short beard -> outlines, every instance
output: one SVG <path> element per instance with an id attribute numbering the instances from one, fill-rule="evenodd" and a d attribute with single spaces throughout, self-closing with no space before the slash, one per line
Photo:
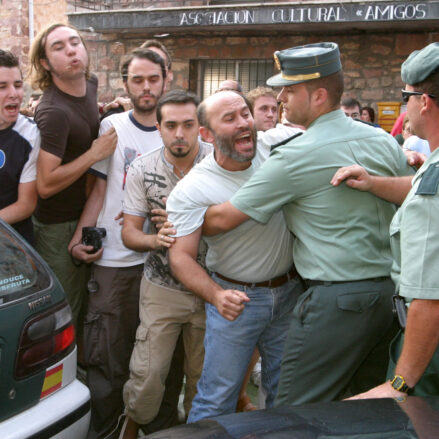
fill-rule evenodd
<path id="1" fill-rule="evenodd" d="M 157 106 L 158 101 L 162 95 L 163 94 L 164 86 L 162 86 L 162 88 L 160 92 L 157 96 L 151 93 L 149 94 L 155 98 L 155 103 L 152 104 L 147 106 L 142 106 L 138 105 L 138 101 L 140 101 L 140 97 L 138 98 L 132 94 L 127 86 L 126 88 L 128 96 L 131 99 L 133 106 L 137 113 L 139 113 L 147 115 L 154 113 L 155 113 Z"/>
<path id="2" fill-rule="evenodd" d="M 243 155 L 235 150 L 235 146 L 234 148 L 236 138 L 244 132 L 249 130 L 241 130 L 236 134 L 232 136 L 222 136 L 213 131 L 214 139 L 215 143 L 218 148 L 222 154 L 228 157 L 237 162 L 243 163 L 251 161 L 254 157 L 256 153 L 257 139 L 257 132 L 255 127 L 250 129 L 250 134 L 253 141 L 253 154 L 250 156 Z"/>
<path id="3" fill-rule="evenodd" d="M 168 152 L 173 156 L 177 158 L 182 158 L 187 156 L 191 151 L 191 149 L 189 148 L 185 151 L 173 150 L 172 147 L 176 145 L 180 145 L 189 146 L 189 144 L 185 141 L 182 141 L 178 142 L 174 142 L 168 147 L 167 148 Z"/>

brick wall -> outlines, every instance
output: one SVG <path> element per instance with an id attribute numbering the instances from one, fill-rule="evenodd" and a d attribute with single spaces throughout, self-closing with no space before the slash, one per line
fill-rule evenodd
<path id="1" fill-rule="evenodd" d="M 217 59 L 250 58 L 271 59 L 275 50 L 318 41 L 336 41 L 340 46 L 345 74 L 346 94 L 355 97 L 363 104 L 372 104 L 378 101 L 399 101 L 401 84 L 400 78 L 400 65 L 410 52 L 438 39 L 439 33 L 364 33 L 354 35 L 320 35 L 315 37 L 305 36 L 266 36 L 230 34 L 224 35 L 200 34 L 196 36 L 167 37 L 161 40 L 169 49 L 173 57 L 174 87 L 188 88 L 189 82 L 189 60 L 194 59 Z M 132 37 L 110 34 L 83 33 L 89 45 L 92 71 L 96 73 L 100 81 L 99 96 L 101 100 L 106 101 L 124 92 L 119 72 L 120 61 L 124 54 L 141 44 L 149 35 Z M 1 47 L 12 50 L 19 57 L 25 71 L 28 64 L 29 43 L 28 32 L 28 2 L 21 0 L 1 0 L 0 29 Z M 34 32 L 53 22 L 67 22 L 66 13 L 70 8 L 66 0 L 34 0 Z"/>
<path id="2" fill-rule="evenodd" d="M 0 0 L 0 47 L 5 50 L 9 50 L 19 57 L 20 61 L 26 63 L 29 49 L 28 28 L 28 10 L 27 3 L 20 0 Z"/>
<path id="3" fill-rule="evenodd" d="M 29 21 L 28 2 L 21 0 L 0 0 L 0 48 L 11 51 L 19 58 L 22 71 L 26 75 L 29 65 L 29 53 L 30 49 L 29 32 Z M 49 24 L 57 22 L 67 23 L 67 4 L 66 0 L 34 0 L 34 34 Z M 25 83 L 25 97 L 24 102 L 26 102 L 31 92 L 30 86 Z"/>
<path id="4" fill-rule="evenodd" d="M 189 59 L 232 59 L 246 58 L 271 59 L 274 51 L 298 45 L 323 41 L 333 41 L 339 43 L 345 75 L 345 94 L 355 97 L 364 105 L 370 105 L 378 101 L 400 101 L 400 90 L 402 86 L 400 75 L 400 65 L 412 51 L 439 39 L 439 33 L 397 33 L 375 34 L 366 33 L 355 35 L 321 35 L 317 37 L 299 36 L 216 36 L 202 35 L 194 37 L 186 36 L 172 38 L 168 37 L 161 40 L 173 55 L 174 87 L 188 88 L 189 81 Z M 100 81 L 100 99 L 107 100 L 123 92 L 123 87 L 119 73 L 119 67 L 122 56 L 142 43 L 148 36 L 141 38 L 123 38 L 119 35 L 113 34 L 102 35 L 96 34 L 87 34 L 92 63 L 92 71 L 96 72 Z"/>

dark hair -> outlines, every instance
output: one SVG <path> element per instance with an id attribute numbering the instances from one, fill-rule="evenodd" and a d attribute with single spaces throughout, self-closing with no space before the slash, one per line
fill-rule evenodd
<path id="1" fill-rule="evenodd" d="M 368 106 L 366 106 L 361 108 L 361 112 L 363 111 L 367 111 L 369 115 L 370 121 L 373 122 L 375 121 L 375 112 L 373 108 Z"/>
<path id="2" fill-rule="evenodd" d="M 172 62 L 171 57 L 166 47 L 159 41 L 154 39 L 149 39 L 151 40 L 147 40 L 139 47 L 149 49 L 150 47 L 154 47 L 161 50 L 166 56 L 166 62 L 168 70 L 171 70 Z"/>
<path id="3" fill-rule="evenodd" d="M 344 79 L 343 72 L 341 69 L 340 71 L 324 77 L 304 82 L 304 83 L 309 93 L 319 88 L 323 88 L 327 90 L 328 94 L 328 100 L 331 107 L 333 109 L 339 108 L 340 104 L 340 100 L 342 95 L 344 91 Z"/>
<path id="4" fill-rule="evenodd" d="M 88 50 L 84 40 L 78 30 L 78 29 L 71 25 L 63 23 L 55 23 L 41 30 L 35 38 L 32 43 L 30 54 L 30 61 L 31 67 L 30 71 L 31 79 L 31 84 L 34 89 L 46 90 L 53 82 L 51 72 L 47 71 L 41 64 L 41 60 L 47 60 L 47 56 L 45 46 L 48 35 L 58 28 L 65 27 L 72 29 L 76 31 L 87 53 L 87 56 L 89 56 Z M 89 68 L 89 63 L 87 64 L 85 74 L 87 79 L 90 77 Z"/>
<path id="5" fill-rule="evenodd" d="M 142 48 L 137 48 L 130 53 L 124 60 L 123 64 L 121 66 L 121 74 L 124 82 L 127 82 L 128 72 L 129 66 L 134 59 L 145 59 L 150 61 L 161 66 L 162 75 L 163 81 L 166 77 L 166 70 L 163 58 L 155 52 L 148 49 Z"/>
<path id="6" fill-rule="evenodd" d="M 19 63 L 18 58 L 9 51 L 7 51 L 0 49 L 0 67 L 6 67 L 8 68 L 19 67 Z"/>
<path id="7" fill-rule="evenodd" d="M 191 103 L 197 108 L 199 104 L 199 99 L 196 95 L 191 92 L 181 89 L 176 89 L 170 91 L 166 93 L 159 99 L 156 110 L 157 121 L 160 125 L 162 118 L 162 107 L 168 104 L 174 104 L 181 105 Z"/>
<path id="8" fill-rule="evenodd" d="M 205 128 L 210 128 L 209 121 L 208 123 L 207 117 L 206 104 L 206 100 L 203 100 L 199 105 L 197 109 L 197 116 L 200 126 L 207 127 Z"/>
<path id="9" fill-rule="evenodd" d="M 361 106 L 359 102 L 355 99 L 351 97 L 345 97 L 341 102 L 341 106 L 343 106 L 349 108 L 358 107 L 361 112 Z"/>
<path id="10" fill-rule="evenodd" d="M 439 107 L 439 68 L 437 68 L 424 80 L 416 84 L 413 84 L 414 90 L 420 92 L 435 96 L 434 101 L 437 107 Z"/>

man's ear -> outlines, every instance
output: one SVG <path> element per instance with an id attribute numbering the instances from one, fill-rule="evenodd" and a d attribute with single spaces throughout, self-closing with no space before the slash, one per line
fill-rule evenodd
<path id="1" fill-rule="evenodd" d="M 435 104 L 433 101 L 433 98 L 430 98 L 427 94 L 423 94 L 421 97 L 422 108 L 421 106 L 420 113 L 421 115 L 425 115 L 426 112 L 431 110 Z"/>
<path id="2" fill-rule="evenodd" d="M 328 99 L 328 92 L 325 88 L 321 87 L 313 91 L 313 97 L 316 104 L 321 105 L 327 101 Z"/>
<path id="3" fill-rule="evenodd" d="M 213 143 L 214 139 L 213 133 L 207 127 L 201 126 L 200 127 L 199 131 L 201 137 L 204 141 L 209 143 Z"/>
<path id="4" fill-rule="evenodd" d="M 50 71 L 49 62 L 48 64 L 47 59 L 43 58 L 41 58 L 40 61 L 39 61 L 42 66 L 45 70 Z"/>
<path id="5" fill-rule="evenodd" d="M 160 136 L 161 134 L 161 128 L 159 123 L 157 121 L 156 123 L 156 127 L 159 132 Z"/>

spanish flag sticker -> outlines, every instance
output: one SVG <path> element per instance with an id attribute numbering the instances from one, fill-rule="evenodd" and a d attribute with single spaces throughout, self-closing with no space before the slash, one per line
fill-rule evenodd
<path id="1" fill-rule="evenodd" d="M 60 365 L 52 369 L 46 371 L 45 379 L 44 380 L 41 394 L 39 399 L 41 399 L 49 395 L 59 389 L 62 385 L 63 368 L 63 364 Z"/>

